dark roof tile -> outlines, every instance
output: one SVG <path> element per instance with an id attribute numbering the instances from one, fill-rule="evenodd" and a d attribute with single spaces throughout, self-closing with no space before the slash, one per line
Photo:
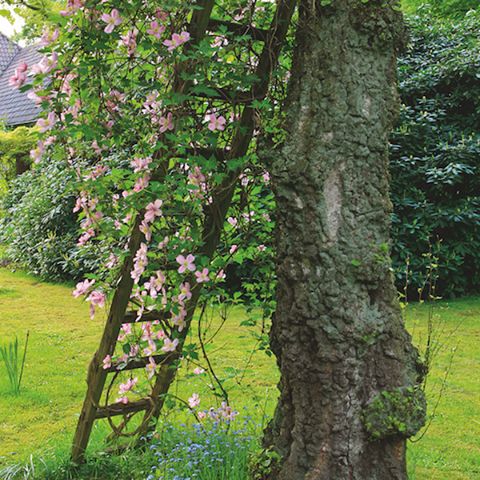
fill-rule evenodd
<path id="1" fill-rule="evenodd" d="M 22 48 L 9 40 L 8 38 L 0 34 L 0 121 L 4 121 L 7 126 L 14 126 L 33 123 L 37 118 L 41 112 L 40 108 L 31 100 L 27 97 L 27 93 L 22 93 L 17 89 L 9 85 L 9 79 L 15 73 L 15 69 L 24 61 L 30 67 L 39 62 L 43 56 L 38 50 L 38 46 L 29 46 Z"/>

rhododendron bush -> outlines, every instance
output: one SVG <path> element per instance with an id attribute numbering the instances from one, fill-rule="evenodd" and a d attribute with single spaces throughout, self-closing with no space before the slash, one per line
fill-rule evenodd
<path id="1" fill-rule="evenodd" d="M 122 325 L 117 351 L 103 359 L 103 368 L 119 370 L 107 392 L 116 402 L 127 403 L 148 391 L 159 366 L 154 357 L 162 353 L 179 352 L 198 374 L 208 374 L 221 383 L 199 352 L 206 353 L 201 342 L 210 337 L 201 327 L 197 340 L 186 335 L 190 325 L 189 311 L 199 303 L 202 317 L 207 309 L 228 310 L 228 306 L 248 301 L 245 325 L 270 316 L 273 307 L 272 292 L 271 235 L 273 224 L 269 214 L 272 204 L 268 175 L 255 156 L 256 139 L 268 118 L 270 131 L 275 129 L 276 107 L 266 101 L 256 101 L 257 128 L 248 154 L 236 159 L 227 154 L 242 132 L 238 128 L 245 102 L 241 96 L 259 79 L 254 75 L 261 46 L 247 31 L 234 34 L 221 26 L 198 40 L 188 32 L 188 22 L 196 6 L 194 2 L 177 2 L 69 0 L 57 20 L 58 28 L 45 31 L 42 42 L 45 58 L 37 65 L 21 65 L 10 82 L 23 89 L 46 110 L 37 124 L 44 135 L 30 155 L 37 163 L 65 157 L 75 176 L 78 193 L 75 208 L 82 224 L 78 245 L 102 244 L 110 246 L 99 271 L 78 283 L 73 294 L 88 301 L 92 318 L 107 309 L 127 256 L 133 253 L 133 266 L 128 273 L 135 283 L 128 310 L 135 311 L 139 320 L 151 311 L 162 312 L 158 319 Z M 267 29 L 272 19 L 275 6 L 271 1 L 244 2 L 224 1 L 215 5 L 212 17 Z M 207 216 L 218 207 L 227 211 L 214 252 L 204 248 L 212 222 Z M 249 266 L 242 291 L 234 292 L 225 288 L 226 277 L 235 263 Z M 133 359 L 148 356 L 149 362 L 142 374 L 121 373 L 122 368 Z M 129 252 L 130 235 L 139 226 L 142 237 L 136 252 Z M 201 400 L 195 391 L 184 404 L 196 411 Z M 236 184 L 232 198 L 222 198 L 226 180 Z M 227 404 L 221 409 L 233 417 Z M 31 73 L 34 83 L 24 84 Z M 260 346 L 266 343 L 259 333 Z M 221 388 L 224 399 L 229 395 Z"/>

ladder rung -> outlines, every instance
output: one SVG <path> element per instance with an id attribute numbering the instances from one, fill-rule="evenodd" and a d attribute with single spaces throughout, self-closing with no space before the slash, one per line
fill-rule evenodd
<path id="1" fill-rule="evenodd" d="M 158 364 L 164 361 L 169 355 L 156 355 L 149 357 L 144 357 L 137 359 L 133 359 L 126 364 L 123 368 L 118 369 L 118 366 L 123 363 L 119 363 L 111 364 L 113 365 L 104 371 L 111 373 L 119 371 L 127 371 L 142 368 L 146 366 L 149 362 L 151 357 L 157 365 Z"/>
<path id="2" fill-rule="evenodd" d="M 104 418 L 138 412 L 146 410 L 152 406 L 152 401 L 150 398 L 146 398 L 134 402 L 126 403 L 128 404 L 118 403 L 112 404 L 105 407 L 96 408 L 95 418 L 99 419 Z"/>
<path id="3" fill-rule="evenodd" d="M 213 97 L 203 92 L 191 92 L 191 96 L 202 98 L 211 98 L 229 102 L 230 103 L 242 104 L 249 103 L 257 99 L 261 99 L 261 95 L 256 95 L 250 91 L 237 91 L 237 92 L 221 87 L 208 87 L 217 93 L 215 97 Z"/>
<path id="4" fill-rule="evenodd" d="M 221 27 L 225 27 L 228 31 L 236 34 L 241 36 L 244 35 L 249 35 L 255 40 L 262 41 L 266 41 L 267 37 L 269 33 L 269 30 L 261 29 L 252 26 L 239 23 L 215 19 L 210 19 L 208 26 L 209 31 L 214 31 Z"/>
<path id="5" fill-rule="evenodd" d="M 148 312 L 144 312 L 139 320 L 137 322 L 138 312 L 134 311 L 128 311 L 125 315 L 123 323 L 138 323 L 158 320 L 167 319 L 165 312 L 154 311 Z"/>

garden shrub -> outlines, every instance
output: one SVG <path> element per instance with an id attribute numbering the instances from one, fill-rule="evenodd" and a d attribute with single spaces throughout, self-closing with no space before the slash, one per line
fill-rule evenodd
<path id="1" fill-rule="evenodd" d="M 428 16 L 410 18 L 411 40 L 408 50 L 399 61 L 400 90 L 403 104 L 399 124 L 391 139 L 392 198 L 394 205 L 393 228 L 393 260 L 399 288 L 403 288 L 408 263 L 410 288 L 415 291 L 427 280 L 429 269 L 433 266 L 438 277 L 437 292 L 446 296 L 458 295 L 478 292 L 480 284 L 480 33 L 480 12 L 473 12 L 459 23 L 433 23 Z"/>
<path id="2" fill-rule="evenodd" d="M 3 217 L 0 221 L 0 242 L 7 245 L 5 255 L 11 261 L 44 278 L 61 280 L 76 279 L 96 268 L 101 256 L 98 246 L 80 250 L 77 246 L 78 230 L 77 216 L 73 212 L 75 200 L 71 185 L 74 181 L 71 168 L 67 169 L 64 162 L 49 160 L 17 177 L 11 184 L 9 191 L 3 201 Z"/>
<path id="3" fill-rule="evenodd" d="M 35 129 L 26 127 L 19 127 L 13 130 L 0 130 L 0 197 L 6 193 L 8 182 L 12 180 L 16 175 L 28 169 L 31 162 L 29 155 L 30 150 L 35 146 L 37 138 L 37 133 Z"/>

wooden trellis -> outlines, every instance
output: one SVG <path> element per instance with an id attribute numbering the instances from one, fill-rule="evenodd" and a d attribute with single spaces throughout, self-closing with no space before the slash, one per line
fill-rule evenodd
<path id="1" fill-rule="evenodd" d="M 129 240 L 128 255 L 119 274 L 119 281 L 114 294 L 100 344 L 89 366 L 87 380 L 87 391 L 74 437 L 72 449 L 72 460 L 77 463 L 82 461 L 95 420 L 123 415 L 123 421 L 119 428 L 123 428 L 135 413 L 144 412 L 143 420 L 136 432 L 139 437 L 145 434 L 158 417 L 163 406 L 164 398 L 176 374 L 175 364 L 180 358 L 182 347 L 188 332 L 201 291 L 201 283 L 192 287 L 192 296 L 187 305 L 186 326 L 180 336 L 177 351 L 152 357 L 160 367 L 150 395 L 143 399 L 125 404 L 116 403 L 105 406 L 99 405 L 108 375 L 115 375 L 117 371 L 115 363 L 108 369 L 103 369 L 103 359 L 108 355 L 113 355 L 122 324 L 137 322 L 137 311 L 127 311 L 134 284 L 130 274 L 133 267 L 134 257 L 144 238 L 139 226 L 143 215 L 139 212 Z M 269 31 L 242 24 L 210 18 L 215 4 L 214 0 L 201 0 L 197 3 L 200 8 L 193 12 L 189 27 L 192 42 L 199 42 L 208 31 L 219 31 L 220 27 L 241 35 L 249 34 L 253 39 L 264 43 L 256 69 L 258 80 L 246 94 L 217 89 L 219 97 L 214 100 L 244 105 L 239 123 L 229 148 L 221 151 L 209 152 L 222 161 L 246 156 L 253 136 L 256 112 L 252 101 L 264 99 L 268 91 L 271 73 L 276 64 L 289 27 L 297 0 L 279 0 Z M 228 209 L 230 205 L 240 171 L 232 171 L 212 195 L 213 200 L 206 213 L 203 229 L 203 246 L 199 254 L 211 258 L 217 249 Z M 121 371 L 145 368 L 150 357 L 131 360 Z M 191 85 L 178 75 L 173 88 L 178 92 L 187 92 Z M 154 311 L 141 316 L 139 322 L 146 322 L 162 318 L 163 313 Z M 159 168 L 152 177 L 157 180 L 161 179 L 167 172 Z"/>

